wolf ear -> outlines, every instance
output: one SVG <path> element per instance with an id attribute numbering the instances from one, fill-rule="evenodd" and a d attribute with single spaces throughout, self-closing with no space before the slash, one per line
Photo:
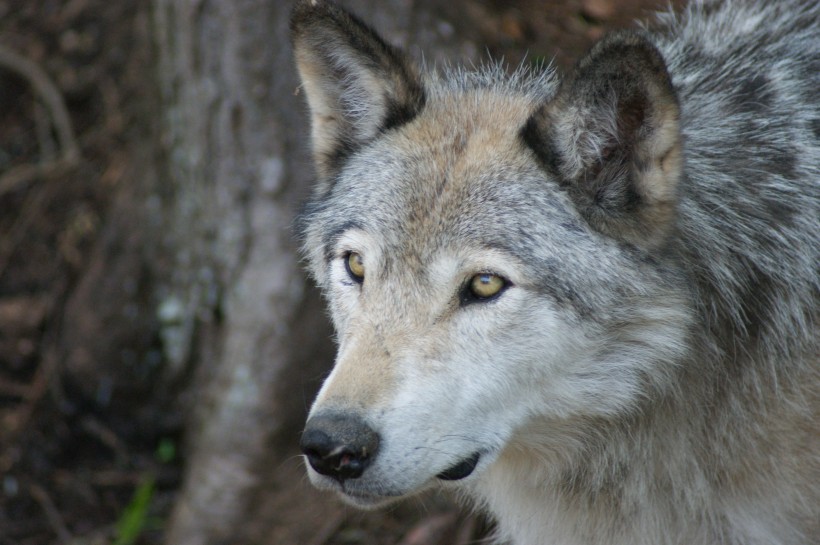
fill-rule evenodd
<path id="1" fill-rule="evenodd" d="M 370 28 L 352 15 L 334 4 L 321 0 L 301 0 L 296 3 L 291 16 L 291 34 L 298 69 L 311 114 L 314 155 L 319 175 L 325 178 L 335 173 L 350 153 L 382 132 L 411 120 L 423 107 L 425 96 L 419 75 L 413 63 L 402 51 L 388 44 Z"/>
<path id="2" fill-rule="evenodd" d="M 530 118 L 521 135 L 548 169 L 561 180 L 581 213 L 594 228 L 608 235 L 644 248 L 657 247 L 674 224 L 678 182 L 681 172 L 681 144 L 678 101 L 661 54 L 644 36 L 636 32 L 618 32 L 604 38 L 577 64 L 573 77 L 564 83 L 553 100 L 542 107 Z"/>

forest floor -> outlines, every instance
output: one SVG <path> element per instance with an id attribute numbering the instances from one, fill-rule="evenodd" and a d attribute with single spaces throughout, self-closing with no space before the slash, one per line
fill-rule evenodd
<path id="1" fill-rule="evenodd" d="M 77 304 L 74 296 L 88 273 L 106 257 L 99 252 L 116 251 L 117 243 L 104 243 L 116 195 L 135 173 L 129 141 L 145 134 L 143 103 L 152 94 L 150 20 L 145 3 L 107 0 L 0 0 L 0 545 L 92 544 L 158 544 L 179 485 L 184 461 L 180 446 L 182 416 L 172 391 L 152 389 L 152 374 L 136 363 L 160 357 L 154 333 L 148 325 L 119 330 L 113 382 L 130 386 L 113 390 L 103 379 L 92 390 L 83 385 L 83 373 L 72 373 L 71 363 L 82 355 L 66 353 L 65 333 L 69 325 L 119 313 L 137 313 L 130 304 L 113 302 L 113 310 Z M 531 59 L 545 58 L 566 69 L 607 28 L 646 18 L 647 8 L 664 3 L 650 0 L 522 0 L 513 2 L 464 0 L 469 22 L 479 25 L 490 53 L 517 64 L 528 49 Z M 324 521 L 290 519 L 290 525 L 314 525 L 308 545 L 465 543 L 484 535 L 487 524 L 480 519 L 437 506 L 435 498 L 431 504 L 414 503 L 384 513 L 352 516 L 340 507 Z M 294 490 L 284 487 L 266 499 L 275 509 L 286 509 Z M 132 295 L 141 288 L 126 282 L 122 289 Z M 302 471 L 297 458 L 284 471 Z"/>

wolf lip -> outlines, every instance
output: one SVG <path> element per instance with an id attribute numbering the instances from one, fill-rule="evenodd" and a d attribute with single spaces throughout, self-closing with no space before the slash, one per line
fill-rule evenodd
<path id="1" fill-rule="evenodd" d="M 481 454 L 477 452 L 470 457 L 442 472 L 437 475 L 437 478 L 448 481 L 456 481 L 467 477 L 473 472 L 480 458 Z"/>

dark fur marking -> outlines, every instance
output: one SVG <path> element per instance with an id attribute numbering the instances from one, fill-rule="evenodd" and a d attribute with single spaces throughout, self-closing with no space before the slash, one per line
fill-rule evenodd
<path id="1" fill-rule="evenodd" d="M 793 222 L 792 221 L 798 212 L 795 208 L 786 203 L 781 200 L 767 198 L 763 198 L 761 201 L 765 207 L 767 215 L 772 218 L 776 218 L 783 225 L 791 227 Z"/>
<path id="2" fill-rule="evenodd" d="M 406 105 L 389 102 L 387 113 L 380 128 L 380 134 L 390 130 L 398 128 L 409 123 L 418 116 L 425 102 L 424 95 L 422 91 L 422 97 L 419 101 L 419 105 Z"/>
<path id="3" fill-rule="evenodd" d="M 794 180 L 799 177 L 798 166 L 800 165 L 800 161 L 797 155 L 798 151 L 793 148 L 773 148 L 770 149 L 771 156 L 770 161 L 773 167 L 772 172 L 780 175 L 787 179 Z"/>
<path id="4" fill-rule="evenodd" d="M 769 79 L 765 75 L 758 74 L 750 78 L 744 80 L 733 96 L 733 102 L 739 113 L 746 113 L 758 115 L 763 115 L 771 106 L 775 99 L 775 92 L 771 87 Z"/>
<path id="5" fill-rule="evenodd" d="M 348 139 L 340 139 L 337 140 L 338 144 L 334 149 L 332 153 L 326 156 L 328 164 L 333 170 L 334 172 L 338 172 L 347 161 L 347 159 L 360 149 L 361 145 L 358 143 Z"/>
<path id="6" fill-rule="evenodd" d="M 771 133 L 775 131 L 771 126 L 762 126 L 757 118 L 753 118 L 741 124 L 741 133 L 744 138 L 744 143 L 749 155 L 745 157 L 734 157 L 728 161 L 746 161 L 750 164 L 755 166 L 755 170 L 759 170 L 793 180 L 799 177 L 798 169 L 800 162 L 798 152 L 795 148 L 774 140 Z M 739 163 L 737 166 L 742 170 L 745 165 Z"/>
<path id="7" fill-rule="evenodd" d="M 388 102 L 388 109 L 379 131 L 383 133 L 407 124 L 417 117 L 423 109 L 426 103 L 426 95 L 423 89 L 419 86 L 414 86 L 408 90 L 411 94 L 410 102 L 404 104 L 391 101 Z M 412 80 L 406 75 L 408 81 Z"/>
<path id="8" fill-rule="evenodd" d="M 573 311 L 578 315 L 588 317 L 593 316 L 592 308 L 583 299 L 570 283 L 562 279 L 566 273 L 562 271 L 565 267 L 556 259 L 539 262 L 537 268 L 531 268 L 531 276 L 537 280 L 537 284 L 533 287 L 538 294 L 548 297 L 554 302 Z M 482 240 L 482 244 L 489 248 L 496 249 L 514 256 L 523 263 L 530 261 L 532 254 L 530 248 L 538 246 L 538 242 L 532 235 L 526 225 L 519 225 L 515 237 L 517 244 L 511 245 L 507 239 Z M 579 231 L 575 227 L 572 231 Z"/>
<path id="9" fill-rule="evenodd" d="M 299 238 L 304 239 L 309 225 L 319 213 L 326 209 L 327 205 L 325 199 L 311 198 L 302 204 L 293 222 L 293 230 Z"/>
<path id="10" fill-rule="evenodd" d="M 548 135 L 544 134 L 539 122 L 536 118 L 536 116 L 544 117 L 537 112 L 530 117 L 522 128 L 519 133 L 520 137 L 528 148 L 532 150 L 541 166 L 550 174 L 557 177 L 559 176 L 559 155 L 553 144 L 552 140 Z"/>
<path id="11" fill-rule="evenodd" d="M 820 118 L 813 118 L 809 123 L 809 125 L 813 134 L 816 139 L 820 140 Z"/>
<path id="12" fill-rule="evenodd" d="M 362 223 L 350 220 L 352 221 L 347 221 L 330 229 L 328 233 L 323 236 L 322 241 L 325 259 L 328 263 L 335 258 L 334 247 L 341 236 L 346 232 L 355 229 L 363 229 Z"/>

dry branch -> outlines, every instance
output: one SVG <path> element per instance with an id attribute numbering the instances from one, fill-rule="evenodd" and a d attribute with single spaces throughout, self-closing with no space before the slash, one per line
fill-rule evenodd
<path id="1" fill-rule="evenodd" d="M 38 65 L 4 46 L 0 45 L 0 67 L 16 74 L 28 82 L 49 111 L 60 145 L 61 153 L 58 159 L 34 165 L 22 165 L 6 172 L 0 179 L 0 196 L 26 183 L 37 176 L 47 175 L 76 164 L 80 157 L 80 150 L 64 100 L 58 88 Z"/>

